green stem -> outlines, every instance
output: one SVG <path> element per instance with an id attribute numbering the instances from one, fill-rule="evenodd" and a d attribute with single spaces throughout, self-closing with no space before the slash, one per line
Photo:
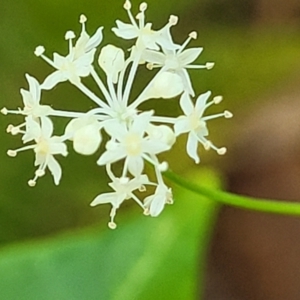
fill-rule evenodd
<path id="1" fill-rule="evenodd" d="M 206 197 L 219 203 L 244 209 L 277 214 L 294 215 L 300 215 L 300 203 L 296 203 L 279 200 L 272 200 L 259 198 L 255 198 L 246 196 L 242 196 L 218 190 L 214 190 L 206 187 L 200 186 L 185 179 L 180 176 L 169 170 L 164 173 L 164 176 L 180 186 L 201 195 Z"/>

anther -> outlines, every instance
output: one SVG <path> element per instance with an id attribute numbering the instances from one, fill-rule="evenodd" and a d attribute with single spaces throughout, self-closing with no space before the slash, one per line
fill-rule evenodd
<path id="1" fill-rule="evenodd" d="M 117 228 L 117 224 L 113 222 L 109 222 L 108 225 L 109 228 L 112 229 L 116 229 Z"/>
<path id="2" fill-rule="evenodd" d="M 216 150 L 219 155 L 223 155 L 227 152 L 227 148 L 225 147 L 221 147 L 223 148 L 220 148 Z"/>
<path id="3" fill-rule="evenodd" d="M 123 6 L 125 10 L 130 10 L 131 8 L 131 2 L 128 0 L 126 0 Z"/>
<path id="4" fill-rule="evenodd" d="M 146 67 L 148 70 L 152 70 L 153 68 L 153 63 L 148 63 L 147 62 Z"/>
<path id="5" fill-rule="evenodd" d="M 139 188 L 140 193 L 141 192 L 145 192 L 146 190 L 146 189 L 145 185 L 141 185 Z"/>
<path id="6" fill-rule="evenodd" d="M 147 3 L 143 2 L 144 3 L 141 3 L 139 8 L 141 12 L 144 12 L 147 8 Z"/>
<path id="7" fill-rule="evenodd" d="M 205 142 L 203 145 L 205 150 L 209 150 L 211 147 L 211 142 L 209 141 Z"/>
<path id="8" fill-rule="evenodd" d="M 194 31 L 190 33 L 189 36 L 190 37 L 193 39 L 197 39 L 197 33 L 198 32 Z"/>
<path id="9" fill-rule="evenodd" d="M 146 207 L 143 213 L 145 216 L 149 216 L 150 214 L 150 210 L 147 208 Z"/>
<path id="10" fill-rule="evenodd" d="M 82 24 L 86 22 L 87 21 L 87 17 L 83 14 L 81 14 L 79 20 L 80 23 Z"/>
<path id="11" fill-rule="evenodd" d="M 12 124 L 9 124 L 6 130 L 7 133 L 13 132 L 12 131 L 14 127 Z"/>
<path id="12" fill-rule="evenodd" d="M 34 187 L 36 185 L 36 181 L 32 180 L 30 180 L 29 179 L 28 184 L 30 187 Z"/>
<path id="13" fill-rule="evenodd" d="M 4 107 L 1 109 L 1 113 L 4 115 L 7 115 L 8 114 L 8 110 Z"/>
<path id="14" fill-rule="evenodd" d="M 214 62 L 207 62 L 205 66 L 207 70 L 208 69 L 209 70 L 213 68 L 215 64 Z"/>
<path id="15" fill-rule="evenodd" d="M 14 135 L 18 135 L 16 134 L 20 133 L 20 128 L 18 127 L 12 126 L 10 129 L 11 134 Z"/>
<path id="16" fill-rule="evenodd" d="M 175 25 L 178 23 L 178 17 L 174 15 L 171 15 L 169 19 L 169 24 L 174 26 Z"/>
<path id="17" fill-rule="evenodd" d="M 74 38 L 76 37 L 74 32 L 72 31 L 67 31 L 65 35 L 65 40 L 75 39 Z"/>
<path id="18" fill-rule="evenodd" d="M 43 170 L 37 170 L 35 173 L 36 176 L 41 177 L 45 175 L 45 171 Z"/>
<path id="19" fill-rule="evenodd" d="M 13 150 L 8 150 L 7 153 L 8 156 L 12 157 L 16 157 L 17 153 L 17 151 Z"/>
<path id="20" fill-rule="evenodd" d="M 227 111 L 224 111 L 224 117 L 227 118 L 232 118 L 233 116 L 233 114 L 229 111 L 225 110 Z"/>
<path id="21" fill-rule="evenodd" d="M 223 97 L 221 96 L 217 96 L 213 98 L 214 105 L 215 104 L 219 104 L 223 99 Z"/>
<path id="22" fill-rule="evenodd" d="M 42 55 L 45 51 L 45 48 L 42 46 L 37 46 L 34 52 L 34 54 L 38 57 Z"/>

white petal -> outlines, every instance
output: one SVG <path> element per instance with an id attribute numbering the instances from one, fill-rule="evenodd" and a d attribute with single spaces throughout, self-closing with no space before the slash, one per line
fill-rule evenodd
<path id="1" fill-rule="evenodd" d="M 144 167 L 144 160 L 139 156 L 135 157 L 127 157 L 128 163 L 128 169 L 129 171 L 132 175 L 137 177 L 141 175 L 143 171 Z"/>
<path id="2" fill-rule="evenodd" d="M 62 142 L 57 142 L 55 141 L 55 137 L 53 137 L 52 139 L 51 137 L 49 148 L 50 148 L 49 151 L 52 155 L 61 154 L 59 155 L 67 156 L 68 152 L 67 151 L 67 145 Z"/>
<path id="3" fill-rule="evenodd" d="M 198 143 L 198 142 L 197 138 L 193 132 L 192 132 L 188 135 L 188 139 L 186 147 L 188 155 L 193 159 L 194 159 L 195 163 L 199 163 L 200 161 L 200 159 L 197 153 Z"/>
<path id="4" fill-rule="evenodd" d="M 147 94 L 148 97 L 157 98 L 162 98 L 167 99 L 172 98 L 178 95 L 183 92 L 184 88 L 182 80 L 180 76 L 174 73 L 170 72 L 163 72 L 157 76 L 154 80 L 152 85 Z"/>
<path id="5" fill-rule="evenodd" d="M 183 68 L 183 69 L 178 70 L 177 73 L 182 79 L 185 92 L 188 92 L 193 98 L 195 95 L 190 78 L 189 74 L 187 70 Z"/>
<path id="6" fill-rule="evenodd" d="M 117 20 L 116 23 L 118 28 L 112 28 L 112 31 L 119 37 L 126 39 L 132 39 L 137 37 L 138 35 L 138 29 L 134 26 L 130 24 L 127 24 L 121 21 Z"/>
<path id="7" fill-rule="evenodd" d="M 41 88 L 45 90 L 49 90 L 53 88 L 53 87 L 59 83 L 67 80 L 67 78 L 64 74 L 63 72 L 59 71 L 55 71 L 46 78 L 41 86 Z"/>
<path id="8" fill-rule="evenodd" d="M 103 153 L 100 157 L 97 162 L 98 165 L 105 165 L 109 163 L 112 163 L 124 158 L 126 155 L 126 153 L 124 149 L 120 147 L 118 147 L 114 150 L 108 150 Z"/>
<path id="9" fill-rule="evenodd" d="M 155 195 L 150 205 L 150 215 L 153 217 L 155 217 L 159 215 L 162 211 L 164 207 L 165 203 L 165 199 L 164 195 Z"/>
<path id="10" fill-rule="evenodd" d="M 183 67 L 186 66 L 195 61 L 202 51 L 204 49 L 199 47 L 200 48 L 192 48 L 185 50 L 181 53 L 179 54 L 178 58 L 180 62 Z"/>
<path id="11" fill-rule="evenodd" d="M 128 132 L 125 125 L 124 124 L 120 124 L 118 121 L 114 120 L 110 121 L 105 122 L 104 126 L 105 130 L 111 137 L 116 139 L 119 141 L 123 140 L 124 136 L 128 134 Z"/>
<path id="12" fill-rule="evenodd" d="M 109 193 L 106 193 L 98 195 L 91 203 L 90 205 L 93 206 L 95 206 L 99 204 L 111 203 L 114 207 L 118 208 L 121 203 L 125 200 L 126 194 L 120 194 L 113 192 Z"/>
<path id="13" fill-rule="evenodd" d="M 143 52 L 142 59 L 145 61 L 150 62 L 156 64 L 163 65 L 166 59 L 166 57 L 163 53 L 156 51 L 150 50 L 146 50 Z"/>
<path id="14" fill-rule="evenodd" d="M 175 135 L 177 136 L 183 133 L 187 132 L 191 130 L 190 125 L 190 123 L 187 117 L 185 116 L 181 116 L 179 117 L 178 117 L 174 125 L 174 127 Z"/>
<path id="15" fill-rule="evenodd" d="M 130 132 L 134 132 L 139 134 L 139 136 L 143 136 L 145 132 L 149 125 L 151 117 L 153 114 L 152 110 L 148 112 L 144 112 L 135 117 L 134 121 L 131 128 L 130 127 Z"/>
<path id="16" fill-rule="evenodd" d="M 26 78 L 29 84 L 29 90 L 32 96 L 33 101 L 37 104 L 39 103 L 41 91 L 40 93 L 40 86 L 37 80 L 33 77 L 27 74 L 26 73 Z"/>
<path id="17" fill-rule="evenodd" d="M 192 101 L 188 93 L 186 92 L 184 93 L 183 93 L 180 99 L 180 105 L 183 111 L 187 116 L 191 114 L 193 112 L 194 108 L 193 102 Z"/>
<path id="18" fill-rule="evenodd" d="M 199 117 L 201 117 L 204 111 L 205 106 L 208 99 L 211 95 L 211 91 L 209 91 L 205 93 L 200 95 L 199 96 L 196 101 L 196 105 L 195 106 L 196 110 L 199 114 Z"/>
<path id="19" fill-rule="evenodd" d="M 44 116 L 40 118 L 41 120 L 41 133 L 44 138 L 50 138 L 53 132 L 53 124 L 50 118 Z"/>
<path id="20" fill-rule="evenodd" d="M 62 175 L 62 170 L 59 164 L 51 154 L 48 158 L 48 163 L 47 165 L 49 169 L 53 176 L 55 184 L 58 185 Z"/>
<path id="21" fill-rule="evenodd" d="M 103 27 L 99 27 L 94 35 L 90 38 L 85 47 L 85 51 L 88 52 L 93 49 L 97 47 L 101 42 L 103 38 L 103 32 L 102 34 Z"/>

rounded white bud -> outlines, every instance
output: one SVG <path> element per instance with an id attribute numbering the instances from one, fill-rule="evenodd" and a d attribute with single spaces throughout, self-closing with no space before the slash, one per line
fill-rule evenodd
<path id="1" fill-rule="evenodd" d="M 87 21 L 87 17 L 83 14 L 81 14 L 80 17 L 79 22 L 82 24 L 86 22 Z"/>
<path id="2" fill-rule="evenodd" d="M 30 180 L 29 179 L 28 184 L 30 187 L 34 187 L 36 185 L 36 181 L 32 180 Z"/>
<path id="3" fill-rule="evenodd" d="M 1 110 L 1 112 L 3 115 L 7 115 L 8 113 L 7 107 L 6 109 L 4 106 Z"/>
<path id="4" fill-rule="evenodd" d="M 76 36 L 74 32 L 72 31 L 67 31 L 65 35 L 65 40 L 74 39 Z"/>
<path id="5" fill-rule="evenodd" d="M 227 111 L 224 111 L 224 117 L 227 118 L 232 118 L 233 116 L 233 114 L 229 111 L 225 110 Z"/>
<path id="6" fill-rule="evenodd" d="M 220 155 L 224 155 L 227 151 L 228 150 L 224 147 L 217 149 L 217 153 Z"/>
<path id="7" fill-rule="evenodd" d="M 221 96 L 217 96 L 213 98 L 214 104 L 219 104 L 223 99 L 223 97 Z"/>

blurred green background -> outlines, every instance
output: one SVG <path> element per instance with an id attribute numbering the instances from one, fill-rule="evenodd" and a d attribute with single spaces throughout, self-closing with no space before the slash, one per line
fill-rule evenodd
<path id="1" fill-rule="evenodd" d="M 112 233 L 106 227 L 110 207 L 105 205 L 90 209 L 89 204 L 96 195 L 107 189 L 107 179 L 103 170 L 95 164 L 100 152 L 90 157 L 79 156 L 71 151 L 67 159 L 59 159 L 63 169 L 63 179 L 57 188 L 49 175 L 39 180 L 36 188 L 29 188 L 27 182 L 34 174 L 33 153 L 23 153 L 14 159 L 7 157 L 6 150 L 21 147 L 20 137 L 7 135 L 4 131 L 9 123 L 16 124 L 21 122 L 20 118 L 10 115 L 0 118 L 1 137 L 0 152 L 1 172 L 0 235 L 0 289 L 5 291 L 3 299 L 154 299 L 189 299 L 194 297 L 197 284 L 197 257 L 209 235 L 200 232 L 202 222 L 212 222 L 205 219 L 205 214 L 210 215 L 210 207 L 206 212 L 204 199 L 201 205 L 190 194 L 175 189 L 175 206 L 167 207 L 160 220 L 143 217 L 138 207 L 125 203 L 117 215 L 118 229 Z M 203 46 L 204 50 L 197 62 L 215 61 L 216 65 L 211 71 L 193 71 L 191 75 L 196 93 L 212 90 L 215 95 L 222 94 L 225 100 L 217 107 L 210 108 L 209 114 L 225 109 L 244 117 L 252 113 L 253 104 L 263 100 L 263 96 L 289 85 L 299 73 L 300 59 L 300 36 L 297 15 L 283 14 L 282 19 L 268 13 L 267 4 L 250 1 L 224 0 L 220 1 L 194 0 L 163 2 L 150 0 L 146 18 L 154 23 L 153 28 L 159 28 L 165 24 L 170 14 L 179 15 L 179 24 L 172 29 L 175 42 L 182 43 L 190 31 L 198 31 L 198 39 L 192 42 L 190 46 Z M 100 26 L 105 26 L 103 45 L 113 41 L 122 47 L 122 41 L 115 38 L 110 30 L 116 19 L 127 20 L 122 1 L 95 1 L 21 0 L 1 2 L 0 18 L 0 51 L 1 69 L 0 73 L 1 87 L 0 106 L 13 109 L 23 105 L 19 89 L 26 88 L 25 73 L 32 75 L 42 81 L 51 69 L 44 61 L 34 56 L 33 51 L 38 44 L 45 46 L 47 55 L 51 56 L 54 51 L 63 54 L 67 53 L 67 43 L 63 40 L 66 30 L 80 31 L 79 16 L 82 12 L 88 17 L 87 30 L 91 34 Z M 201 153 L 203 166 L 194 166 L 185 154 L 183 138 L 171 154 L 167 154 L 172 170 L 195 179 L 208 177 L 207 184 L 215 185 L 218 180 L 207 171 L 207 167 L 214 168 L 227 161 L 213 153 Z M 92 104 L 70 84 L 64 82 L 52 91 L 43 94 L 42 101 L 56 108 L 82 110 L 90 108 Z M 234 140 L 235 128 L 239 126 L 239 117 L 229 120 L 216 120 L 210 124 L 211 139 L 218 145 L 229 145 Z M 163 282 L 166 286 L 166 292 L 154 290 Z M 158 105 L 160 109 L 167 109 L 162 100 Z M 133 2 L 133 11 L 137 12 L 138 2 Z M 183 283 L 173 289 L 177 279 Z M 16 279 L 19 283 L 15 288 L 11 285 Z M 58 129 L 64 124 L 58 121 Z M 174 295 L 170 292 L 172 286 Z"/>

